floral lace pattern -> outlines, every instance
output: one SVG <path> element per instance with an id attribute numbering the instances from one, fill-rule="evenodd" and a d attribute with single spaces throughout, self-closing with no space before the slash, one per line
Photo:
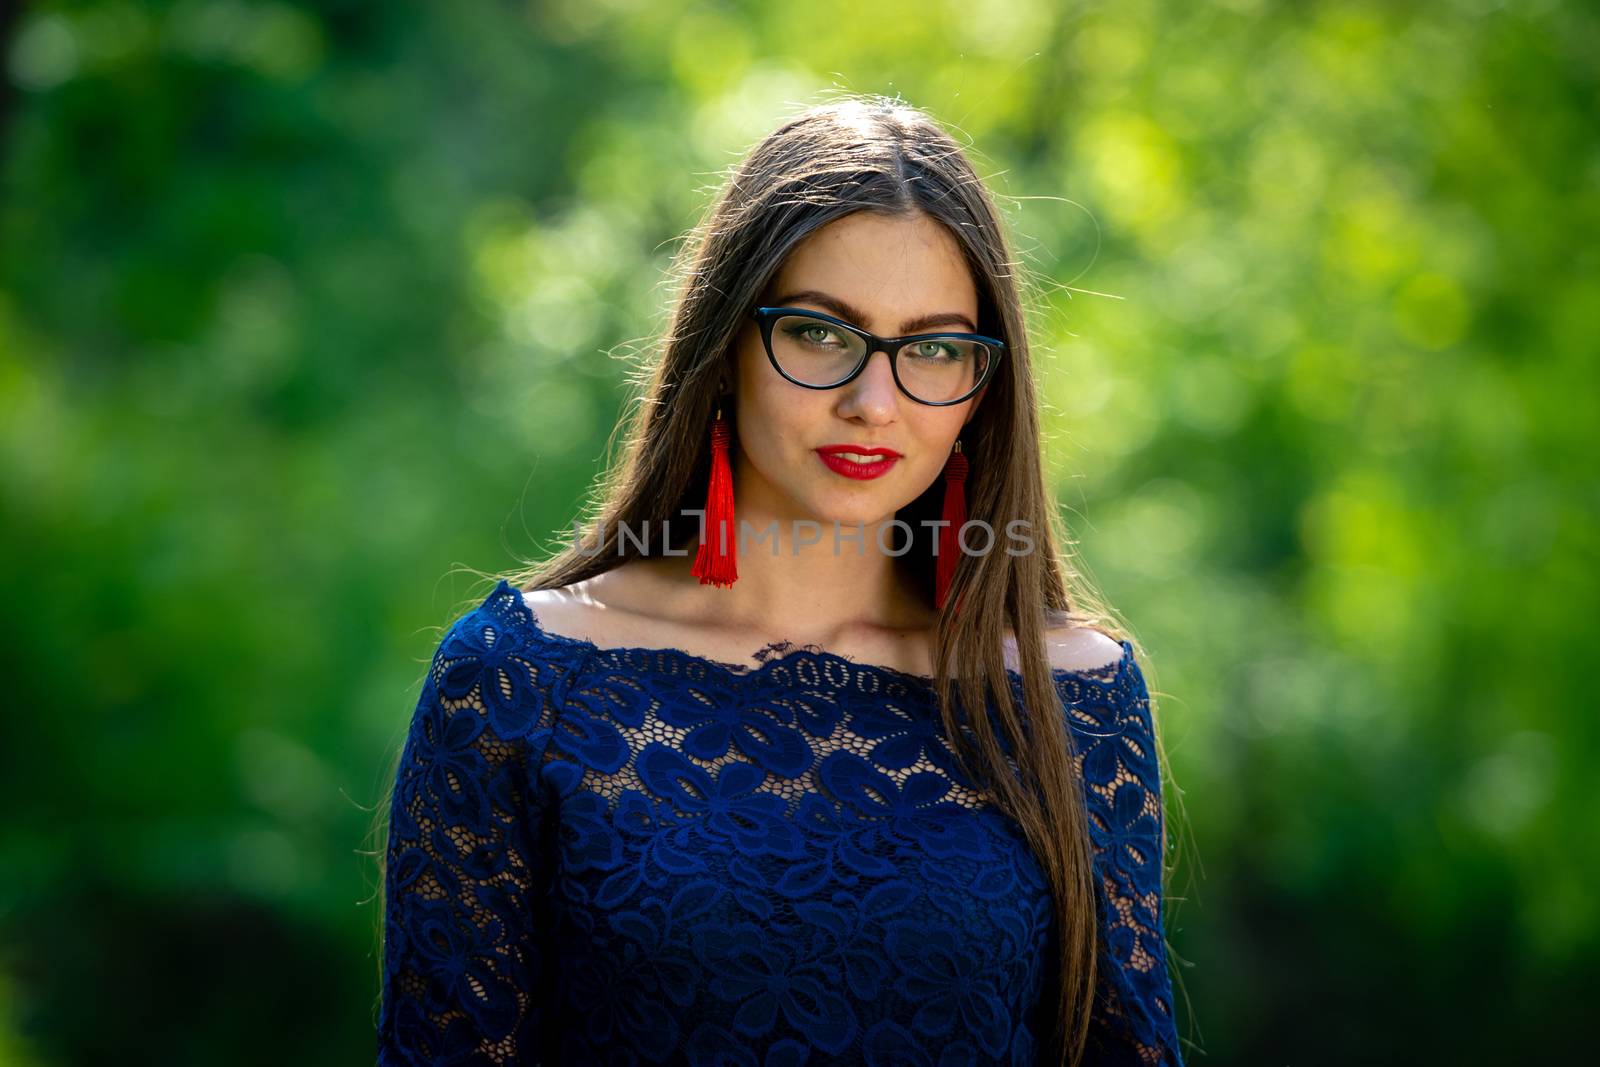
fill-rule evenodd
<path id="1" fill-rule="evenodd" d="M 961 773 L 943 736 L 930 679 L 808 648 L 789 649 L 748 670 L 670 649 L 607 648 L 546 631 L 520 593 L 503 580 L 481 605 L 456 621 L 438 647 L 414 714 L 394 786 L 385 878 L 385 934 L 378 1064 L 1032 1064 L 1054 921 L 1046 880 L 1021 834 Z M 1088 1062 L 1180 1065 L 1162 935 L 1160 785 L 1144 678 L 1126 641 L 1121 660 L 1099 671 L 1054 671 L 1083 770 L 1105 947 Z"/>

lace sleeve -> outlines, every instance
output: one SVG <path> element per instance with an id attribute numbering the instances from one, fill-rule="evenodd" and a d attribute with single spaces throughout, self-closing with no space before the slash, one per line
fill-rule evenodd
<path id="1" fill-rule="evenodd" d="M 481 608 L 455 622 L 436 651 L 410 726 L 393 789 L 384 881 L 384 946 L 378 1046 L 378 1067 L 428 1063 L 523 1064 L 536 1062 L 548 990 L 543 925 L 548 865 L 542 857 L 547 844 L 540 830 L 547 802 L 545 790 L 533 787 L 552 728 L 553 706 L 543 664 L 522 645 L 526 638 L 494 614 Z"/>
<path id="2" fill-rule="evenodd" d="M 1152 715 L 1145 679 L 1130 646 L 1124 644 L 1124 657 L 1110 680 L 1064 678 L 1061 689 L 1082 762 L 1094 855 L 1096 889 L 1105 947 L 1098 970 L 1097 1006 L 1088 1040 L 1091 1063 L 1181 1067 L 1163 931 L 1162 864 L 1165 840 L 1160 774 Z"/>

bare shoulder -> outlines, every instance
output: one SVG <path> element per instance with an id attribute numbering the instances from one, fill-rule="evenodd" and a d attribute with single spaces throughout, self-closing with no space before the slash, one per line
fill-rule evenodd
<path id="1" fill-rule="evenodd" d="M 1052 669 L 1079 672 L 1102 672 L 1120 662 L 1124 653 L 1120 643 L 1100 631 L 1090 627 L 1061 624 L 1045 624 L 1043 638 L 1048 661 Z M 1015 671 L 1020 667 L 1014 635 L 1008 627 L 1003 634 L 1003 651 L 1007 667 Z"/>
<path id="2" fill-rule="evenodd" d="M 523 601 L 536 615 L 542 630 L 604 645 L 636 635 L 646 618 L 632 607 L 646 591 L 640 587 L 651 578 L 642 566 L 625 564 L 606 572 L 565 586 L 523 591 Z"/>
<path id="3" fill-rule="evenodd" d="M 1053 668 L 1074 671 L 1100 671 L 1116 665 L 1122 659 L 1124 651 L 1120 643 L 1100 631 L 1090 627 L 1061 626 L 1046 629 L 1044 637 L 1048 658 Z"/>
<path id="4" fill-rule="evenodd" d="M 535 617 L 538 627 L 547 632 L 582 639 L 587 638 L 587 626 L 581 597 L 582 582 L 565 587 L 527 590 L 521 590 L 522 601 Z"/>

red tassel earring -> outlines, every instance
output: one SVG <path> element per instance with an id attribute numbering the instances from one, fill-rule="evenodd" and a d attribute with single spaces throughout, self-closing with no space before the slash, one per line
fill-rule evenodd
<path id="1" fill-rule="evenodd" d="M 704 520 L 704 533 L 691 573 L 700 579 L 700 584 L 713 584 L 723 587 L 731 586 L 737 579 L 736 562 L 737 537 L 735 524 L 732 480 L 728 454 L 731 433 L 729 425 L 722 417 L 719 405 L 712 427 L 712 457 Z"/>
<path id="2" fill-rule="evenodd" d="M 967 518 L 964 484 L 968 471 L 968 462 L 961 450 L 961 442 L 958 438 L 944 468 L 945 481 L 942 518 L 946 524 L 940 527 L 936 563 L 936 606 L 943 610 L 959 559 L 959 533 Z"/>

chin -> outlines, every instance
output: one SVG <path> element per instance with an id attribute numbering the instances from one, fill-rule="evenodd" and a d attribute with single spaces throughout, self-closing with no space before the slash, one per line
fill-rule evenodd
<path id="1" fill-rule="evenodd" d="M 827 527 L 836 522 L 845 527 L 860 525 L 865 526 L 892 519 L 903 505 L 893 505 L 887 496 L 880 499 L 875 496 L 869 500 L 865 498 L 841 505 L 816 507 L 809 510 L 817 521 Z"/>

